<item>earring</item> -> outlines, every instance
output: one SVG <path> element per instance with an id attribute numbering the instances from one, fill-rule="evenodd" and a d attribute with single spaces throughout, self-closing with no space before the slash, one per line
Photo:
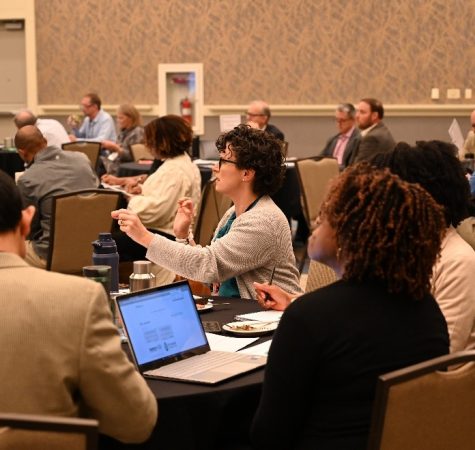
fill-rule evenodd
<path id="1" fill-rule="evenodd" d="M 336 254 L 336 257 L 337 261 L 340 261 L 340 258 L 342 250 L 341 247 L 338 247 Z"/>

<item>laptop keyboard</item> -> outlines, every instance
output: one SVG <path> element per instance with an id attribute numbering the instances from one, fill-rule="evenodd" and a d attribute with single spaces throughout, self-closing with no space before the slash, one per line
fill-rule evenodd
<path id="1" fill-rule="evenodd" d="M 243 355 L 239 353 L 211 351 L 201 355 L 197 355 L 187 359 L 180 361 L 152 370 L 145 372 L 148 375 L 152 375 L 163 376 L 173 378 L 188 378 L 195 374 L 210 370 L 243 358 Z"/>

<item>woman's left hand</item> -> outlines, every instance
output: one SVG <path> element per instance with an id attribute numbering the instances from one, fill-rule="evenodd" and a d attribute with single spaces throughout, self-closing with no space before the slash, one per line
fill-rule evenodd
<path id="1" fill-rule="evenodd" d="M 154 236 L 154 234 L 147 230 L 140 220 L 138 216 L 133 212 L 126 209 L 119 209 L 111 212 L 112 218 L 117 220 L 121 231 L 125 232 L 128 236 L 136 242 L 145 247 L 148 248 Z"/>

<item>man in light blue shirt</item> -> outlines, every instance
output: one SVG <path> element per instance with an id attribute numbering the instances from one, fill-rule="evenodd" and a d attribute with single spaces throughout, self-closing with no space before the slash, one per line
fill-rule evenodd
<path id="1" fill-rule="evenodd" d="M 85 117 L 84 121 L 79 129 L 77 127 L 78 123 L 68 117 L 68 122 L 72 127 L 73 135 L 70 136 L 71 141 L 82 140 L 103 142 L 105 140 L 110 140 L 115 142 L 117 138 L 114 122 L 111 115 L 101 109 L 101 101 L 98 95 L 94 93 L 90 93 L 85 95 L 81 101 L 81 109 Z"/>

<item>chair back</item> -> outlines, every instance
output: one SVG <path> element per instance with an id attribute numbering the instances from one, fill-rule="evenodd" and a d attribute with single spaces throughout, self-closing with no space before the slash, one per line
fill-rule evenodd
<path id="1" fill-rule="evenodd" d="M 457 228 L 457 231 L 462 238 L 475 250 L 475 217 L 471 216 L 462 221 Z"/>
<path id="2" fill-rule="evenodd" d="M 475 436 L 475 429 L 473 421 L 473 410 L 475 403 L 475 351 L 466 351 L 440 357 L 381 376 L 378 380 L 369 441 L 368 450 L 397 450 L 406 449 L 429 450 L 445 450 L 449 449 L 470 450 L 474 448 Z M 453 370 L 445 370 L 456 366 Z"/>
<path id="3" fill-rule="evenodd" d="M 305 289 L 305 292 L 311 292 L 330 284 L 338 280 L 338 277 L 335 271 L 326 265 L 321 263 L 317 261 L 311 260 L 309 266 L 307 281 Z"/>
<path id="4" fill-rule="evenodd" d="M 232 201 L 215 190 L 215 185 L 214 181 L 208 181 L 205 185 L 202 191 L 201 201 L 198 210 L 194 231 L 195 242 L 201 246 L 205 246 L 210 244 L 215 230 L 220 220 L 224 214 L 232 205 Z"/>
<path id="5" fill-rule="evenodd" d="M 289 142 L 285 141 L 283 141 L 282 144 L 282 151 L 284 158 L 287 158 L 288 154 Z"/>
<path id="6" fill-rule="evenodd" d="M 316 157 L 296 160 L 295 165 L 298 177 L 301 193 L 302 207 L 307 224 L 311 231 L 314 225 L 315 220 L 319 214 L 321 205 L 326 195 L 328 186 L 330 181 L 339 174 L 339 167 L 336 158 L 328 158 Z"/>
<path id="7" fill-rule="evenodd" d="M 62 144 L 62 148 L 63 150 L 80 152 L 86 155 L 90 161 L 92 168 L 95 170 L 98 164 L 99 157 L 101 146 L 100 142 L 82 141 L 78 141 L 76 142 L 71 142 Z"/>
<path id="8" fill-rule="evenodd" d="M 112 232 L 113 221 L 110 214 L 112 210 L 117 209 L 121 196 L 119 192 L 100 189 L 90 189 L 61 194 L 52 197 L 52 213 L 51 217 L 49 251 L 47 262 L 47 270 L 65 273 L 82 275 L 82 266 L 92 265 L 92 241 L 97 240 L 99 232 Z"/>
<path id="9" fill-rule="evenodd" d="M 62 417 L 20 414 L 0 413 L 0 450 L 66 450 L 97 450 L 98 446 L 98 421 L 90 419 L 68 418 Z"/>
<path id="10" fill-rule="evenodd" d="M 141 160 L 152 160 L 155 158 L 154 157 L 150 151 L 145 145 L 141 143 L 139 143 L 131 145 L 132 156 L 135 162 L 137 162 Z"/>

